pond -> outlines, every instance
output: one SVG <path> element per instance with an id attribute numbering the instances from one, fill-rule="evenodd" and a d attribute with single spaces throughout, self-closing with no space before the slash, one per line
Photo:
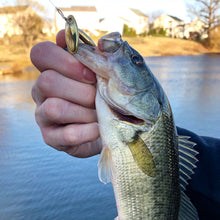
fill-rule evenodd
<path id="1" fill-rule="evenodd" d="M 87 159 L 82 159 L 74 158 L 62 152 L 59 152 L 45 145 L 42 139 L 40 131 L 34 120 L 34 112 L 35 106 L 31 98 L 30 93 L 34 81 L 29 78 L 20 80 L 5 80 L 2 78 L 0 85 L 0 135 L 1 139 L 0 146 L 0 182 L 1 186 L 0 195 L 0 218 L 9 220 L 14 219 L 18 220 L 25 219 L 46 219 L 85 220 L 89 219 L 104 220 L 112 220 L 117 214 L 113 192 L 111 184 L 105 185 L 99 182 L 97 174 L 97 164 L 99 156 L 95 156 Z M 173 110 L 176 123 L 179 126 L 190 130 L 198 134 L 220 138 L 220 56 L 215 55 L 203 55 L 199 56 L 187 56 L 153 57 L 145 58 L 152 71 L 161 83 L 169 98 Z"/>

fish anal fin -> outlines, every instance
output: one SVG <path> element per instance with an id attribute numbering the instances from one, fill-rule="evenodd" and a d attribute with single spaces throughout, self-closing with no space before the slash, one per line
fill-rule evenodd
<path id="1" fill-rule="evenodd" d="M 146 174 L 151 177 L 154 177 L 156 173 L 156 168 L 154 160 L 152 155 L 145 142 L 143 141 L 139 135 L 137 135 L 135 139 L 132 142 L 128 143 L 127 143 L 129 147 L 133 157 L 139 168 Z"/>
<path id="2" fill-rule="evenodd" d="M 179 216 L 178 220 L 199 220 L 198 214 L 196 209 L 184 192 L 181 192 L 180 208 L 179 212 Z"/>
<path id="3" fill-rule="evenodd" d="M 111 182 L 112 178 L 112 160 L 111 153 L 108 147 L 104 147 L 102 150 L 99 160 L 98 165 L 98 172 L 99 180 L 104 183 L 107 184 L 105 183 Z"/>

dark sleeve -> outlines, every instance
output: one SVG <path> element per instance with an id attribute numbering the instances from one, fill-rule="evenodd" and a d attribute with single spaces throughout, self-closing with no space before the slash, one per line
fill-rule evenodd
<path id="1" fill-rule="evenodd" d="M 215 220 L 220 219 L 220 139 L 214 138 L 209 137 L 199 136 L 192 132 L 185 129 L 177 128 L 178 135 L 189 136 L 191 137 L 190 140 L 196 143 L 195 149 L 200 153 L 196 156 L 199 161 L 196 163 L 197 167 L 194 171 L 195 173 L 192 177 L 187 188 L 186 193 L 190 198 L 193 204 L 194 204 L 198 211 L 200 220 Z"/>

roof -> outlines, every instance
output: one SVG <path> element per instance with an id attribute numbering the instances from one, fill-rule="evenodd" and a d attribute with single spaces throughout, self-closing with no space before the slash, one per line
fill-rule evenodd
<path id="1" fill-rule="evenodd" d="M 136 14 L 140 16 L 148 17 L 148 16 L 139 10 L 138 9 L 134 9 L 130 8 L 131 12 L 132 11 Z"/>
<path id="2" fill-rule="evenodd" d="M 73 6 L 69 8 L 60 8 L 61 11 L 73 11 L 80 12 L 78 11 L 83 12 L 95 12 L 97 11 L 95 6 Z"/>
<path id="3" fill-rule="evenodd" d="M 12 14 L 22 11 L 24 11 L 30 6 L 26 5 L 22 5 L 18 6 L 8 6 L 0 8 L 0 13 L 3 14 Z"/>
<path id="4" fill-rule="evenodd" d="M 177 21 L 183 21 L 177 17 L 169 15 L 167 15 Z"/>

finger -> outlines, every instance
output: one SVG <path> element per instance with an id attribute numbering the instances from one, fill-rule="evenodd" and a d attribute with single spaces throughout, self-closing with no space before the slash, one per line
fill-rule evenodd
<path id="1" fill-rule="evenodd" d="M 37 123 L 41 126 L 56 124 L 60 124 L 81 123 L 89 123 L 96 122 L 97 120 L 96 114 L 95 110 L 86 108 L 72 103 L 62 99 L 56 98 L 47 98 L 36 110 L 35 115 Z"/>
<path id="2" fill-rule="evenodd" d="M 65 39 L 65 30 L 60 30 L 62 31 L 59 31 L 56 37 L 56 41 L 57 45 L 63 48 L 66 48 L 67 47 Z"/>
<path id="3" fill-rule="evenodd" d="M 47 97 L 55 97 L 67 100 L 74 103 L 87 107 L 92 108 L 94 108 L 95 99 L 96 91 L 95 87 L 92 85 L 83 83 L 67 78 L 52 70 L 47 70 L 49 71 L 44 71 L 38 78 L 32 90 L 32 95 L 34 100 L 37 104 L 38 105 L 42 103 Z"/>
<path id="4" fill-rule="evenodd" d="M 83 124 L 71 124 L 64 126 L 52 126 L 41 128 L 42 133 L 45 143 L 55 148 L 55 149 L 67 152 L 69 151 L 67 150 L 73 147 L 77 147 L 83 144 L 85 144 L 97 140 L 99 136 L 99 133 L 98 124 L 94 122 L 95 123 Z M 72 153 L 74 154 L 73 150 Z"/>
<path id="5" fill-rule="evenodd" d="M 96 155 L 100 153 L 101 153 L 102 147 L 101 141 L 99 137 L 98 139 L 92 142 L 90 142 L 76 146 L 72 146 L 66 147 L 65 152 L 72 156 L 83 158 L 85 158 Z"/>
<path id="6" fill-rule="evenodd" d="M 52 69 L 67 77 L 81 82 L 90 83 L 94 84 L 96 82 L 96 78 L 94 73 L 78 61 L 77 62 L 76 58 L 66 51 L 62 49 L 62 48 L 51 42 L 43 42 L 34 46 L 31 50 L 30 56 L 33 64 L 35 65 L 40 72 L 42 72 L 49 69 Z"/>

